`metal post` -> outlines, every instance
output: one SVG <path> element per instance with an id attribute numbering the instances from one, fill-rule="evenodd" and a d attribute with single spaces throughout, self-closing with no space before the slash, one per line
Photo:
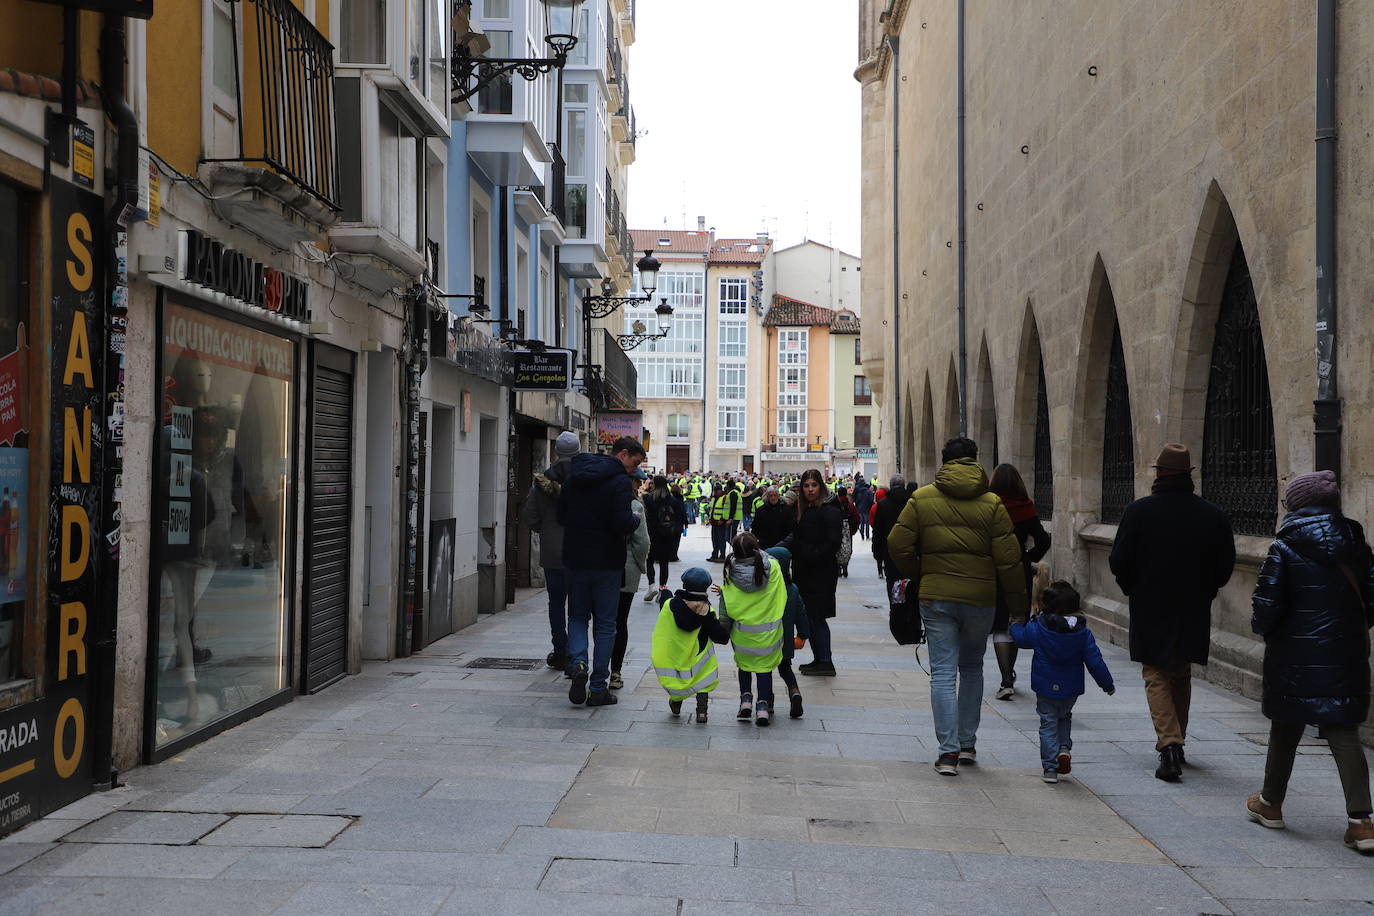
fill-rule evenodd
<path id="1" fill-rule="evenodd" d="M 901 379 L 901 285 L 899 196 L 900 140 L 900 72 L 899 39 L 893 34 L 886 39 L 892 56 L 891 80 L 893 85 L 892 102 L 892 201 L 892 335 L 893 347 L 892 370 L 892 399 L 895 421 L 894 465 L 896 473 L 903 473 L 902 440 L 905 428 L 903 413 L 903 395 Z"/>
<path id="2" fill-rule="evenodd" d="M 968 436 L 967 395 L 967 333 L 966 320 L 967 272 L 967 234 L 966 211 L 967 183 L 966 162 L 965 23 L 965 0 L 959 0 L 957 30 L 957 142 L 958 146 L 957 159 L 958 211 L 957 215 L 958 249 L 958 302 L 957 306 L 958 330 L 958 397 L 959 435 Z"/>
<path id="3" fill-rule="evenodd" d="M 1332 470 L 1339 474 L 1341 465 L 1341 404 L 1337 380 L 1337 342 L 1338 314 L 1336 272 L 1337 268 L 1336 157 L 1337 137 L 1335 115 L 1336 49 L 1336 0 L 1318 0 L 1316 40 L 1316 170 L 1315 248 L 1316 264 L 1317 397 L 1314 403 L 1314 468 L 1320 470 Z"/>

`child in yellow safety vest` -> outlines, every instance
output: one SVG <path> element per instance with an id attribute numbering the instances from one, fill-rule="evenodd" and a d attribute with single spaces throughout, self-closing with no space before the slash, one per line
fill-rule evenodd
<path id="1" fill-rule="evenodd" d="M 712 612 L 707 593 L 712 584 L 711 574 L 705 569 L 695 567 L 684 571 L 681 577 L 682 587 L 674 594 L 665 589 L 660 590 L 660 614 L 652 635 L 651 662 L 660 683 L 669 694 L 669 710 L 674 717 L 679 716 L 684 700 L 690 696 L 696 696 L 696 722 L 707 723 L 710 692 L 718 686 L 718 665 L 713 644 L 724 644 L 729 641 L 729 631 Z"/>
<path id="2" fill-rule="evenodd" d="M 756 537 L 747 531 L 736 536 L 731 543 L 731 554 L 726 560 L 723 584 L 720 588 L 722 624 L 728 629 L 738 669 L 741 695 L 737 719 L 746 720 L 753 716 L 758 726 L 769 726 L 773 702 L 772 673 L 783 659 L 784 617 L 788 598 L 786 585 L 777 560 L 763 552 Z M 757 681 L 757 703 L 751 689 Z"/>

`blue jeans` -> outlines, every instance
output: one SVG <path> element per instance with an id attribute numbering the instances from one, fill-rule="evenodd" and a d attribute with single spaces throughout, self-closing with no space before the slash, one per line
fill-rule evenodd
<path id="1" fill-rule="evenodd" d="M 698 500 L 694 498 L 685 500 L 685 508 L 689 523 L 694 524 L 697 522 L 698 508 Z"/>
<path id="2" fill-rule="evenodd" d="M 982 607 L 956 602 L 921 600 L 920 605 L 928 642 L 931 671 L 931 706 L 940 754 L 956 754 L 961 749 L 975 747 L 984 689 L 983 671 L 984 655 L 995 612 L 995 607 Z"/>
<path id="3" fill-rule="evenodd" d="M 566 655 L 568 638 L 567 613 L 567 583 L 565 569 L 545 569 L 544 573 L 547 594 L 549 622 L 553 651 L 558 654 Z"/>
<path id="4" fill-rule="evenodd" d="M 1043 769 L 1058 770 L 1058 753 L 1060 747 L 1072 749 L 1071 726 L 1072 710 L 1078 697 L 1054 697 L 1037 695 L 1036 710 L 1040 717 L 1039 738 Z"/>
<path id="5" fill-rule="evenodd" d="M 590 570 L 570 569 L 566 571 L 569 601 L 568 653 L 570 665 L 588 664 L 588 624 L 591 623 L 594 648 L 592 654 L 589 686 L 592 691 L 603 691 L 607 689 L 610 659 L 616 634 L 617 613 L 623 570 Z"/>
<path id="6" fill-rule="evenodd" d="M 772 705 L 774 697 L 772 683 L 772 672 L 753 674 L 747 671 L 739 670 L 738 675 L 741 696 L 752 694 L 751 687 L 754 679 L 757 680 L 757 692 L 754 699 L 766 702 Z"/>

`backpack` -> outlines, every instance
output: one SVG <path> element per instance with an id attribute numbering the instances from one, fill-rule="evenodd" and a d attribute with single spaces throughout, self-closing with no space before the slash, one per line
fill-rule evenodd
<path id="1" fill-rule="evenodd" d="M 852 533 L 850 529 L 848 517 L 842 512 L 841 544 L 836 553 L 836 561 L 839 567 L 843 568 L 849 563 L 852 556 Z"/>
<path id="2" fill-rule="evenodd" d="M 889 590 L 889 629 L 895 641 L 900 645 L 918 645 L 925 641 L 924 628 L 919 606 L 919 589 L 916 581 L 907 579 L 892 581 Z"/>
<path id="3" fill-rule="evenodd" d="M 657 502 L 655 513 L 655 526 L 659 534 L 665 537 L 671 537 L 681 532 L 675 508 L 670 500 L 661 500 Z"/>

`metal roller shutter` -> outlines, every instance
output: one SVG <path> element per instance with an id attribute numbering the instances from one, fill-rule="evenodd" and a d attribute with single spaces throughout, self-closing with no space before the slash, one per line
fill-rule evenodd
<path id="1" fill-rule="evenodd" d="M 307 540 L 305 575 L 307 616 L 303 630 L 303 690 L 314 693 L 345 676 L 347 655 L 351 530 L 353 411 L 353 378 L 350 355 L 326 350 L 318 345 L 313 369 Z"/>

